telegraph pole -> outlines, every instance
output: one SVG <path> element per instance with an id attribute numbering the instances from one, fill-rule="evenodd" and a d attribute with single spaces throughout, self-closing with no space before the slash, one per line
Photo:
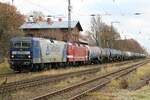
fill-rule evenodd
<path id="1" fill-rule="evenodd" d="M 14 2 L 14 1 L 15 0 L 12 0 L 12 6 Z"/>
<path id="2" fill-rule="evenodd" d="M 66 38 L 69 39 L 68 35 L 71 36 L 71 0 L 68 0 L 68 33 L 69 33 Z"/>
<path id="3" fill-rule="evenodd" d="M 113 40 L 115 40 L 115 38 L 113 37 L 109 39 L 110 48 L 113 48 Z M 118 21 L 112 21 L 111 24 L 111 32 L 113 32 L 113 27 L 114 29 L 113 24 L 116 23 L 121 23 Z"/>

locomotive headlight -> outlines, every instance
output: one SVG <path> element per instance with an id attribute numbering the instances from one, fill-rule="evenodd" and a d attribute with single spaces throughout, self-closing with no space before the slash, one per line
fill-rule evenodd
<path id="1" fill-rule="evenodd" d="M 14 55 L 11 55 L 11 58 L 14 58 Z"/>
<path id="2" fill-rule="evenodd" d="M 29 56 L 28 54 L 28 58 L 31 58 L 30 54 Z"/>

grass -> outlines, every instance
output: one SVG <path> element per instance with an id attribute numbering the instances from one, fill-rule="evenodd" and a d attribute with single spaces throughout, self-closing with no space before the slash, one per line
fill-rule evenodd
<path id="1" fill-rule="evenodd" d="M 8 60 L 6 58 L 4 62 L 0 64 L 0 74 L 9 73 L 13 71 L 9 68 Z"/>
<path id="2" fill-rule="evenodd" d="M 87 99 L 85 100 L 150 100 L 150 85 L 146 86 L 141 89 L 137 91 L 129 91 L 125 89 L 117 89 L 113 91 L 110 91 L 109 89 L 105 91 L 99 91 L 91 93 L 87 95 Z"/>
<path id="3" fill-rule="evenodd" d="M 132 73 L 131 73 L 128 75 L 122 78 L 116 79 L 118 80 L 114 80 L 107 86 L 110 88 L 111 88 L 114 87 L 112 88 L 125 89 L 129 87 L 127 86 L 132 86 L 139 82 L 141 79 L 145 77 L 150 75 L 150 66 L 149 68 L 150 64 L 149 62 L 148 64 L 147 64 L 142 67 L 141 67 Z"/>
<path id="4" fill-rule="evenodd" d="M 146 64 L 145 66 L 141 67 L 134 72 L 135 73 L 130 74 L 127 80 L 130 85 L 133 85 L 139 81 L 143 78 L 147 76 L 150 76 L 150 63 Z"/>
<path id="5" fill-rule="evenodd" d="M 104 90 L 94 92 L 87 94 L 87 99 L 85 100 L 150 100 L 150 85 L 146 86 L 145 85 L 142 89 L 135 91 L 130 91 L 126 89 L 124 89 L 114 88 L 114 87 L 110 89 L 111 88 L 108 88 Z"/>
<path id="6" fill-rule="evenodd" d="M 146 86 L 139 90 L 135 91 L 121 90 L 119 93 L 118 91 L 117 97 L 118 99 L 123 100 L 150 100 L 150 85 Z"/>
<path id="7" fill-rule="evenodd" d="M 150 76 L 150 63 L 147 64 L 142 67 L 138 69 L 134 72 L 130 74 L 125 77 L 115 80 L 114 80 L 104 88 L 101 90 L 91 93 L 90 92 L 87 96 L 88 100 L 150 100 L 150 84 L 138 90 L 134 91 L 130 91 L 128 90 L 129 86 L 133 86 L 137 84 L 136 83 L 140 81 L 143 77 L 148 76 Z"/>
<path id="8" fill-rule="evenodd" d="M 62 81 L 61 82 L 56 84 L 54 87 L 62 88 L 66 86 L 70 86 L 69 85 L 77 83 L 82 81 L 86 79 L 86 77 L 75 77 L 67 79 L 66 79 Z"/>

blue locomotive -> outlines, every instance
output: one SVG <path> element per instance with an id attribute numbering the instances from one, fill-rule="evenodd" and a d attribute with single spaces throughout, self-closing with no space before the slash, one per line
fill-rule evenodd
<path id="1" fill-rule="evenodd" d="M 51 40 L 49 39 L 38 38 L 28 37 L 15 37 L 17 38 L 12 38 L 11 41 L 10 46 L 11 44 L 10 51 L 10 61 L 9 59 L 10 66 L 13 70 L 18 71 L 22 71 L 23 69 L 32 70 L 41 70 L 45 68 L 46 67 L 44 66 L 49 67 L 48 63 L 51 63 L 66 62 L 66 47 L 65 49 L 66 43 L 64 42 Z"/>

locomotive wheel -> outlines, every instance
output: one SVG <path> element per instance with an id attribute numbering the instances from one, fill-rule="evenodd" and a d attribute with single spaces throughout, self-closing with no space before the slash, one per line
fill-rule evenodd
<path id="1" fill-rule="evenodd" d="M 20 68 L 18 65 L 17 70 L 20 74 L 22 71 L 22 65 Z"/>
<path id="2" fill-rule="evenodd" d="M 37 70 L 37 65 L 33 65 L 33 63 L 31 69 L 32 72 L 36 72 Z"/>
<path id="3" fill-rule="evenodd" d="M 52 68 L 57 69 L 61 66 L 60 65 L 56 63 L 53 63 L 52 66 Z"/>
<path id="4" fill-rule="evenodd" d="M 46 69 L 49 70 L 50 70 L 52 66 L 50 65 L 52 64 L 48 64 L 47 66 L 46 64 Z"/>
<path id="5" fill-rule="evenodd" d="M 37 67 L 38 71 L 42 71 L 44 68 L 44 64 L 39 64 L 41 65 L 37 65 Z"/>

